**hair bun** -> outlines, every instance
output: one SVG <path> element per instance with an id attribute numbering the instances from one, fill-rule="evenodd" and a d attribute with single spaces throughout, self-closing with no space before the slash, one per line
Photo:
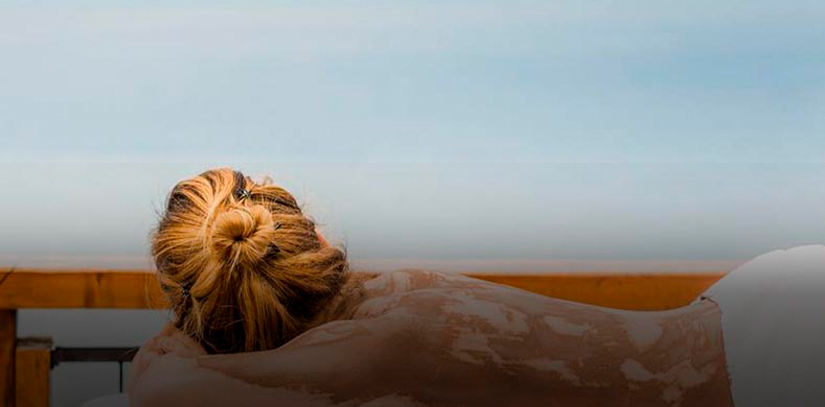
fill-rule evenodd
<path id="1" fill-rule="evenodd" d="M 211 247 L 213 254 L 219 260 L 238 266 L 248 266 L 253 265 L 265 257 L 275 234 L 274 221 L 270 212 L 264 207 L 260 205 L 249 207 L 237 207 L 220 214 L 215 218 L 212 231 Z"/>

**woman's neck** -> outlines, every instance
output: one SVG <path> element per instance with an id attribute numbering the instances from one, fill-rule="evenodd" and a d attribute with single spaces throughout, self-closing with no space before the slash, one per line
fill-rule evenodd
<path id="1" fill-rule="evenodd" d="M 376 276 L 374 274 L 348 271 L 338 292 L 323 305 L 315 317 L 307 326 L 307 330 L 335 320 L 350 319 L 354 311 L 365 299 L 365 295 L 362 283 Z"/>

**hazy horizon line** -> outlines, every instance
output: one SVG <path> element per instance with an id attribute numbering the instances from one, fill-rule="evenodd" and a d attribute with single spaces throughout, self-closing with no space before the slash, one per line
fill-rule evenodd
<path id="1" fill-rule="evenodd" d="M 516 259 L 439 259 L 417 258 L 357 258 L 350 260 L 351 268 L 358 271 L 385 272 L 402 269 L 421 269 L 454 273 L 489 273 L 516 274 L 614 272 L 618 273 L 641 272 L 686 273 L 711 273 L 729 271 L 747 259 L 714 260 L 648 259 L 627 259 L 615 260 L 593 259 L 552 259 L 548 258 Z M 142 256 L 79 256 L 64 255 L 42 256 L 24 256 L 0 255 L 0 268 L 37 268 L 58 270 L 97 269 L 124 270 L 150 270 L 154 268 L 149 258 Z"/>

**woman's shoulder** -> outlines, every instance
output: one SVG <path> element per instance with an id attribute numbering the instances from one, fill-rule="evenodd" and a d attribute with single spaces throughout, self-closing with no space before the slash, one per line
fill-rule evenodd
<path id="1" fill-rule="evenodd" d="M 418 269 L 402 269 L 388 272 L 375 273 L 363 281 L 363 287 L 368 295 L 397 295 L 419 290 L 443 288 L 469 288 L 482 286 L 489 283 L 480 280 L 458 274 Z"/>
<path id="2" fill-rule="evenodd" d="M 458 291 L 470 292 L 489 284 L 484 281 L 456 274 L 416 269 L 402 269 L 393 271 L 376 273 L 356 273 L 357 277 L 360 281 L 358 295 L 360 299 L 353 303 L 351 316 L 356 319 L 367 318 L 403 313 L 409 318 L 413 314 L 421 313 L 430 307 L 423 306 L 425 302 L 431 304 L 436 302 L 441 303 L 448 300 L 451 295 Z"/>
<path id="3" fill-rule="evenodd" d="M 451 315 L 458 319 L 458 314 L 476 315 L 489 313 L 499 315 L 533 314 L 540 315 L 552 308 L 569 309 L 594 308 L 590 306 L 544 296 L 512 287 L 458 274 L 412 269 L 405 269 L 376 275 L 361 283 L 361 299 L 350 314 L 352 318 L 367 318 L 396 315 L 405 317 L 447 318 Z"/>

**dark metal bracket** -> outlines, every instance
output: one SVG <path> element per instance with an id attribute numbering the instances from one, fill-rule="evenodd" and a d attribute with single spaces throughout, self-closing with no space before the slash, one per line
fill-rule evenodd
<path id="1" fill-rule="evenodd" d="M 132 361 L 139 348 L 135 347 L 121 347 L 117 348 L 93 347 L 56 347 L 51 352 L 51 368 L 53 369 L 59 364 L 63 362 L 117 362 L 119 366 L 119 390 L 122 394 L 124 381 L 123 363 Z"/>

